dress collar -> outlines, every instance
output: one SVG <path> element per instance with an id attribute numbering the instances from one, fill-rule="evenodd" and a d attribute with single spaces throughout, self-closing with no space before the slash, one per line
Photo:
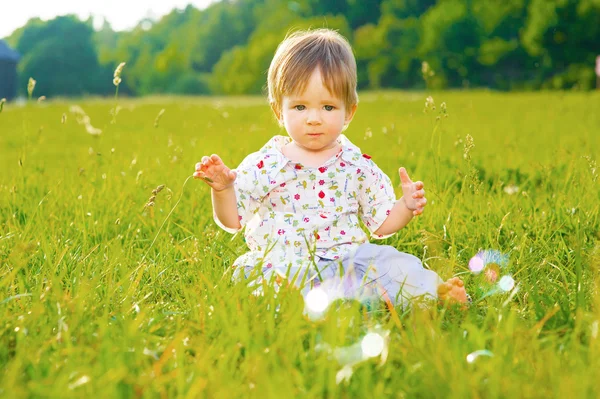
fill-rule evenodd
<path id="1" fill-rule="evenodd" d="M 259 151 L 262 155 L 262 158 L 268 159 L 270 162 L 277 161 L 279 169 L 289 163 L 300 165 L 297 163 L 292 161 L 284 155 L 281 149 L 283 146 L 291 142 L 291 138 L 286 136 L 278 135 L 270 139 Z M 350 141 L 345 135 L 341 134 L 337 140 L 341 147 L 340 151 L 324 163 L 325 166 L 330 164 L 340 157 L 346 162 L 355 164 L 360 162 L 365 159 L 359 148 L 352 143 Z"/>

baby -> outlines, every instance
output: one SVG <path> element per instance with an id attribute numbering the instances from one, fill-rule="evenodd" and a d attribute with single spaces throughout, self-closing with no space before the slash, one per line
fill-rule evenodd
<path id="1" fill-rule="evenodd" d="M 389 246 L 370 244 L 360 221 L 376 240 L 388 237 L 404 227 L 416 216 L 422 214 L 427 202 L 422 181 L 413 182 L 404 168 L 399 169 L 403 197 L 396 199 L 392 182 L 367 154 L 363 154 L 342 132 L 347 128 L 356 112 L 358 105 L 356 63 L 349 43 L 337 32 L 325 28 L 292 33 L 279 46 L 268 70 L 268 93 L 270 105 L 280 125 L 284 126 L 289 137 L 275 136 L 258 151 L 247 156 L 235 170 L 230 169 L 218 155 L 204 156 L 196 166 L 194 177 L 201 179 L 211 187 L 214 221 L 227 232 L 234 233 L 245 227 L 246 242 L 250 250 L 235 261 L 236 275 L 248 276 L 254 272 L 267 279 L 275 273 L 301 285 L 310 280 L 323 281 L 352 272 L 352 279 L 374 286 L 395 304 L 406 304 L 405 300 L 423 296 L 464 303 L 467 299 L 462 280 L 456 278 L 443 282 L 435 272 L 423 268 L 419 259 Z"/>

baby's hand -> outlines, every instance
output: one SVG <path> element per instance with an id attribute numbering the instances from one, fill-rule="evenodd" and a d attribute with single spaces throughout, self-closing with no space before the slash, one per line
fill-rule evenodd
<path id="1" fill-rule="evenodd" d="M 422 181 L 413 182 L 410 178 L 405 168 L 401 166 L 399 172 L 403 194 L 403 199 L 408 209 L 412 211 L 414 216 L 417 216 L 423 213 L 424 208 L 427 203 L 425 196 L 424 185 Z"/>
<path id="2" fill-rule="evenodd" d="M 194 178 L 202 179 L 204 181 L 215 191 L 222 191 L 233 186 L 233 184 L 236 178 L 236 172 L 231 170 L 226 166 L 218 155 L 214 154 L 209 157 L 205 156 L 202 157 L 201 162 L 197 163 L 195 173 L 193 174 Z"/>

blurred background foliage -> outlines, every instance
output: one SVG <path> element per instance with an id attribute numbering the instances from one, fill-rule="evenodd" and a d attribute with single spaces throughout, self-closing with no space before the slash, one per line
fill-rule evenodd
<path id="1" fill-rule="evenodd" d="M 111 83 L 113 70 L 121 62 L 126 62 L 120 92 L 130 95 L 167 94 L 260 94 L 266 80 L 266 71 L 277 45 L 289 31 L 293 29 L 327 27 L 338 30 L 349 39 L 355 50 L 361 89 L 401 88 L 406 89 L 422 89 L 426 85 L 433 89 L 485 87 L 501 90 L 565 89 L 590 90 L 595 86 L 594 62 L 600 51 L 600 0 L 315 0 L 297 1 L 265 0 L 227 0 L 216 2 L 201 11 L 192 6 L 174 11 L 157 21 L 142 20 L 134 30 L 115 32 L 108 23 L 94 31 L 92 21 L 66 15 L 47 21 L 32 19 L 5 40 L 23 55 L 19 68 L 19 86 L 23 95 L 30 75 L 37 80 L 36 94 L 50 96 L 107 95 L 115 91 Z M 428 62 L 435 74 L 423 81 L 421 67 L 423 61 Z"/>

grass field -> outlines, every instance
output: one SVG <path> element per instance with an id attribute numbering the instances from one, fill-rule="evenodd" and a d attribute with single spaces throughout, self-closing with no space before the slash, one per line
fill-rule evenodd
<path id="1" fill-rule="evenodd" d="M 451 309 L 369 311 L 351 302 L 333 307 L 324 320 L 312 321 L 303 314 L 304 301 L 297 291 L 283 287 L 275 299 L 271 286 L 259 297 L 251 295 L 252 288 L 230 282 L 229 266 L 245 249 L 243 240 L 219 230 L 212 220 L 209 189 L 195 179 L 182 186 L 203 154 L 219 153 L 232 168 L 279 131 L 263 98 L 174 98 L 120 99 L 116 123 L 111 124 L 114 100 L 51 101 L 20 107 L 8 103 L 0 116 L 0 397 L 222 397 L 597 397 L 600 365 L 599 311 L 600 223 L 600 95 L 575 93 L 500 94 L 484 92 L 432 93 L 437 110 L 423 113 L 427 93 L 384 92 L 363 94 L 357 115 L 346 134 L 399 184 L 398 167 L 405 166 L 413 178 L 425 181 L 429 202 L 424 215 L 384 242 L 415 255 L 444 278 L 461 275 L 474 301 L 465 313 Z M 488 296 L 493 287 L 468 271 L 468 260 L 481 249 L 495 249 L 510 256 L 502 274 L 514 277 L 518 289 Z M 376 329 L 388 335 L 386 352 L 346 368 L 339 355 L 352 352 L 365 334 Z M 101 134 L 90 135 L 69 108 L 78 103 Z M 165 185 L 150 208 L 144 206 L 158 185 Z M 446 102 L 449 117 L 436 121 L 441 102 Z M 160 232 L 161 225 L 180 197 L 180 202 Z M 489 350 L 479 357 L 467 355 L 479 350 Z M 335 381 L 346 372 L 346 381 Z"/>

